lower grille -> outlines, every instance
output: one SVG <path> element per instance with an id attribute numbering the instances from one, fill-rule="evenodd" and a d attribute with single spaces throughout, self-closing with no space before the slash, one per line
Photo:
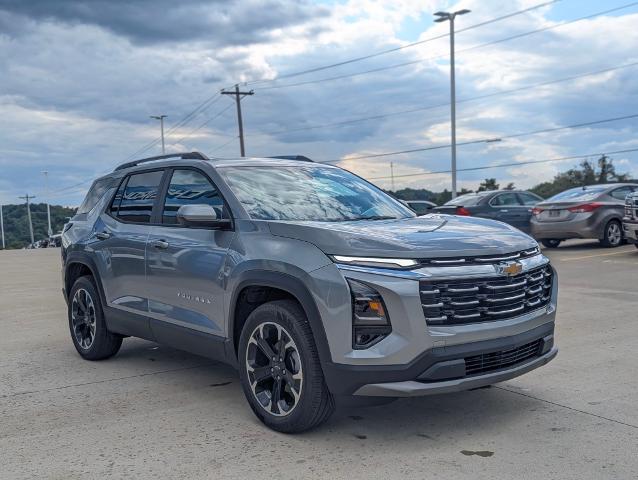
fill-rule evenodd
<path id="1" fill-rule="evenodd" d="M 466 375 L 474 375 L 511 367 L 523 363 L 528 360 L 539 356 L 542 348 L 542 339 L 538 339 L 530 343 L 514 348 L 506 350 L 487 353 L 465 358 Z"/>
<path id="2" fill-rule="evenodd" d="M 546 265 L 515 276 L 507 277 L 495 277 L 461 280 L 425 280 L 420 282 L 420 294 L 424 315 L 428 325 L 451 325 L 503 320 L 521 315 L 529 311 L 535 310 L 549 304 L 553 277 L 550 265 Z"/>

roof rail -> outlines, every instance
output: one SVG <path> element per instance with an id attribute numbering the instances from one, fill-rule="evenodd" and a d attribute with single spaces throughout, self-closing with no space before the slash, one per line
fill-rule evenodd
<path id="1" fill-rule="evenodd" d="M 307 157 L 302 155 L 279 155 L 281 156 L 277 156 L 267 157 L 269 158 L 278 159 L 291 160 L 307 162 L 313 162 L 314 164 L 314 161 Z"/>
<path id="2" fill-rule="evenodd" d="M 189 159 L 209 160 L 210 159 L 200 152 L 190 152 L 176 153 L 164 155 L 145 158 L 124 163 L 116 167 L 114 171 L 122 170 L 145 163 L 160 160 L 172 158 Z"/>

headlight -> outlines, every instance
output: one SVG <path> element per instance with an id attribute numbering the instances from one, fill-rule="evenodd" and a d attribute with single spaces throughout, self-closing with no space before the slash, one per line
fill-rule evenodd
<path id="1" fill-rule="evenodd" d="M 353 349 L 365 349 L 379 342 L 392 331 L 390 320 L 385 305 L 381 296 L 375 289 L 361 282 L 350 279 L 346 279 L 350 288 L 352 301 Z"/>
<path id="2" fill-rule="evenodd" d="M 331 258 L 338 263 L 342 263 L 363 266 L 394 268 L 404 268 L 413 267 L 418 265 L 418 261 L 414 259 L 392 258 L 362 257 L 356 257 L 335 255 Z"/>

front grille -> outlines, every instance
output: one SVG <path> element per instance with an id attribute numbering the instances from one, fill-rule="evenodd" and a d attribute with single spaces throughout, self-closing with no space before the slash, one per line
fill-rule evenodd
<path id="1" fill-rule="evenodd" d="M 515 276 L 507 277 L 493 277 L 463 280 L 424 280 L 420 282 L 420 297 L 426 322 L 430 325 L 452 325 L 508 319 L 542 307 L 548 304 L 551 296 L 552 278 L 551 266 L 546 265 Z"/>
<path id="2" fill-rule="evenodd" d="M 539 356 L 542 348 L 542 339 L 538 339 L 530 343 L 511 349 L 493 352 L 467 357 L 465 359 L 466 376 L 480 374 L 488 372 L 511 367 L 523 363 L 528 360 Z"/>
<path id="3" fill-rule="evenodd" d="M 503 255 L 462 256 L 446 257 L 426 259 L 418 259 L 420 266 L 445 266 L 468 265 L 480 265 L 497 263 L 503 261 L 518 260 L 531 257 L 539 254 L 540 252 L 537 246 L 529 249 L 515 252 Z"/>

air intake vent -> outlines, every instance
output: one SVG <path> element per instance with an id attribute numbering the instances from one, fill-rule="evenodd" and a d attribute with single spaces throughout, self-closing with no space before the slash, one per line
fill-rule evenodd
<path id="1" fill-rule="evenodd" d="M 512 367 L 531 359 L 540 356 L 542 343 L 542 338 L 535 341 L 512 349 L 510 349 L 482 354 L 465 358 L 466 376 L 475 375 Z"/>

